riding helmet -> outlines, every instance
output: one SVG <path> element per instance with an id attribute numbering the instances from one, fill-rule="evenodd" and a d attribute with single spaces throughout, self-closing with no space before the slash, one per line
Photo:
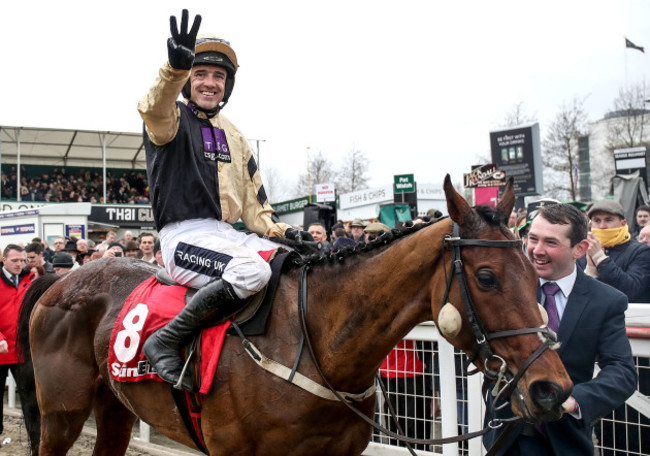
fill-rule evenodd
<path id="1" fill-rule="evenodd" d="M 199 35 L 196 41 L 195 48 L 195 58 L 192 66 L 201 65 L 212 65 L 222 67 L 227 71 L 227 77 L 225 87 L 224 96 L 219 109 L 223 108 L 228 101 L 233 89 L 235 81 L 235 74 L 238 68 L 237 57 L 229 42 L 211 35 Z M 191 87 L 189 79 L 182 90 L 182 95 L 189 100 L 191 96 Z"/>

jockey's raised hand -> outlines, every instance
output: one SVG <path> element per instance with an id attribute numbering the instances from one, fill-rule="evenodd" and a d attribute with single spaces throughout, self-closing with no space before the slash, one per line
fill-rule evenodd
<path id="1" fill-rule="evenodd" d="M 189 14 L 187 9 L 183 9 L 180 32 L 177 25 L 177 20 L 175 16 L 170 16 L 170 27 L 171 37 L 167 40 L 169 64 L 175 69 L 190 70 L 192 66 L 195 56 L 195 43 L 201 21 L 201 15 L 196 15 L 191 29 L 188 34 L 188 16 Z"/>

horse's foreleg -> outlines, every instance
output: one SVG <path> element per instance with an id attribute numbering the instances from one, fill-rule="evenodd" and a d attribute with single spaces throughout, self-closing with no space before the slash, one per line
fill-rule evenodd
<path id="1" fill-rule="evenodd" d="M 97 389 L 94 407 L 94 411 L 97 428 L 97 436 L 93 456 L 100 456 L 109 455 L 112 456 L 125 454 L 130 441 L 132 429 L 137 417 L 121 403 L 105 384 L 101 384 Z"/>

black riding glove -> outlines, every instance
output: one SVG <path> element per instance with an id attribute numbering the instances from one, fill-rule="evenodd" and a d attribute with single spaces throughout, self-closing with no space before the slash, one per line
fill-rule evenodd
<path id="1" fill-rule="evenodd" d="M 313 236 L 307 231 L 303 231 L 291 228 L 290 228 L 285 231 L 284 237 L 287 239 L 297 241 L 301 240 L 304 241 L 314 241 Z"/>
<path id="2" fill-rule="evenodd" d="M 175 16 L 170 16 L 170 26 L 171 36 L 167 42 L 169 63 L 174 69 L 191 70 L 195 55 L 195 44 L 197 35 L 201 21 L 201 16 L 196 14 L 192 28 L 189 33 L 187 32 L 188 24 L 188 10 L 183 9 L 182 16 L 180 34 L 177 25 L 177 21 Z"/>

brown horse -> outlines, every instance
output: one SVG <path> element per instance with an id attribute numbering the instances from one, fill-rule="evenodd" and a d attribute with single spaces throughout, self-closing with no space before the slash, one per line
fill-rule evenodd
<path id="1" fill-rule="evenodd" d="M 448 287 L 445 280 L 452 257 L 443 240 L 452 234 L 452 221 L 460 226 L 460 238 L 488 240 L 488 244 L 466 246 L 461 252 L 467 287 L 479 313 L 469 319 L 456 281 L 449 285 L 449 299 L 463 321 L 449 342 L 474 355 L 479 370 L 502 357 L 515 384 L 508 389 L 516 413 L 534 421 L 557 419 L 572 384 L 556 352 L 541 349 L 531 365 L 529 357 L 542 346 L 540 334 L 532 331 L 491 340 L 494 359 L 484 360 L 469 320 L 477 318 L 488 333 L 544 326 L 536 300 L 537 275 L 503 222 L 514 206 L 514 194 L 510 183 L 497 210 L 474 210 L 454 190 L 448 175 L 444 184 L 450 218 L 415 230 L 409 235 L 385 234 L 370 248 L 312 266 L 308 281 L 308 304 L 307 325 L 316 356 L 327 380 L 338 390 L 357 393 L 372 387 L 378 367 L 397 342 L 418 323 L 438 317 Z M 95 261 L 58 280 L 38 302 L 31 316 L 30 338 L 42 418 L 41 455 L 64 455 L 78 436 L 87 417 L 94 411 L 97 424 L 95 455 L 123 454 L 128 445 L 133 425 L 138 416 L 166 436 L 195 448 L 173 401 L 169 385 L 160 382 L 116 383 L 109 376 L 107 361 L 111 331 L 127 296 L 136 286 L 155 272 L 153 267 L 140 261 L 121 258 Z M 227 336 L 212 390 L 203 399 L 202 432 L 211 455 L 360 455 L 368 442 L 371 428 L 338 401 L 320 398 L 258 367 L 246 353 L 238 336 Z M 301 270 L 294 269 L 283 275 L 265 335 L 250 338 L 264 355 L 288 367 L 294 364 L 301 335 L 297 303 Z M 302 356 L 297 371 L 322 384 L 310 357 Z M 372 417 L 376 408 L 374 394 L 356 405 L 366 416 Z M 508 248 L 493 248 L 492 241 L 507 241 Z"/>

